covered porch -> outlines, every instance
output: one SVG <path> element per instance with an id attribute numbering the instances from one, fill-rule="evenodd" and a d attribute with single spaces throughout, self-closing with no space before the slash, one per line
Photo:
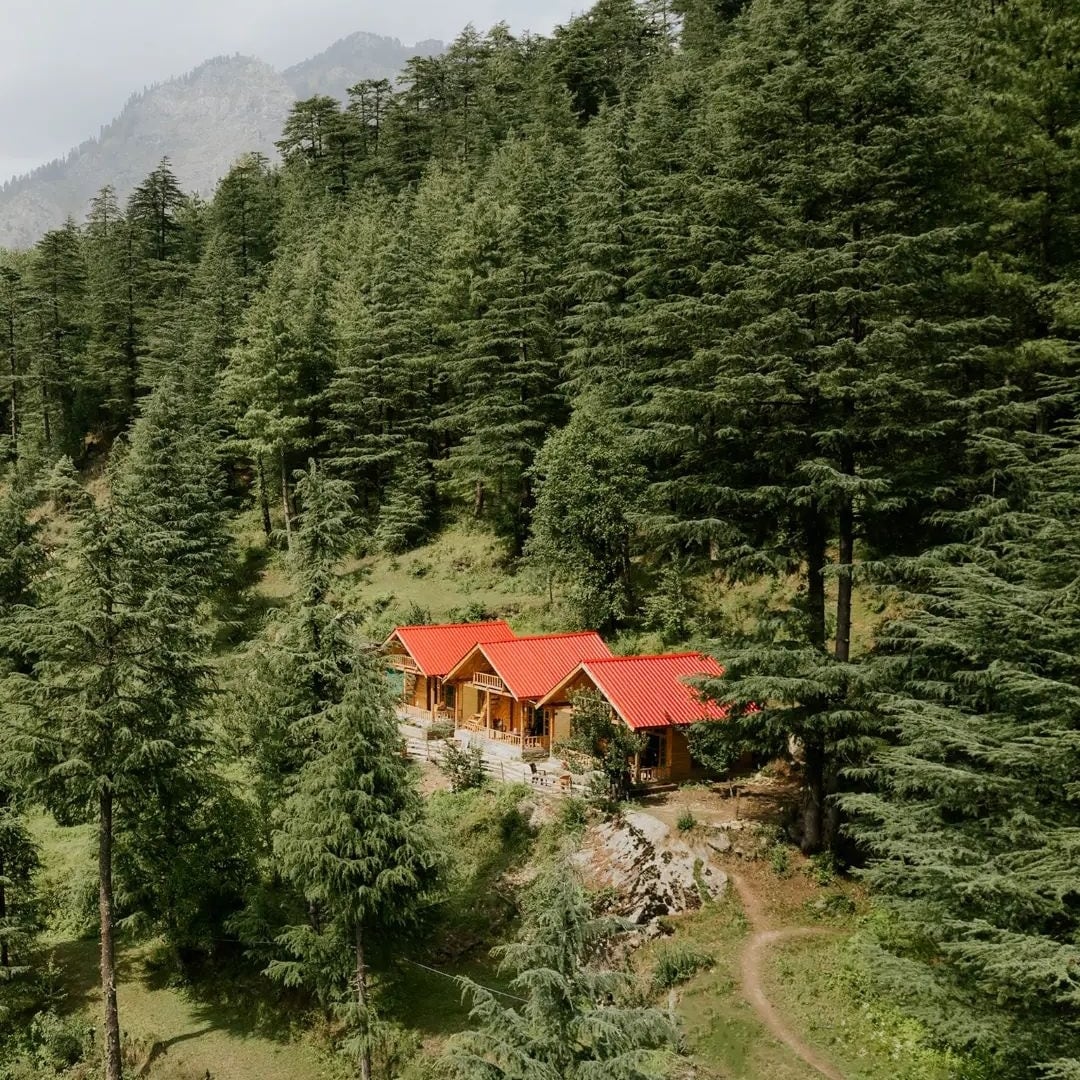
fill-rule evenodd
<path id="1" fill-rule="evenodd" d="M 534 703 L 518 701 L 512 695 L 499 676 L 479 671 L 472 673 L 466 681 L 457 685 L 457 727 L 461 731 L 505 746 L 523 754 L 545 755 L 549 752 L 551 741 L 545 712 L 537 710 Z"/>
<path id="2" fill-rule="evenodd" d="M 453 703 L 453 687 L 445 685 L 442 679 L 425 675 L 412 657 L 405 653 L 391 653 L 384 656 L 388 676 L 397 701 L 397 711 L 399 718 L 423 725 L 439 721 L 453 722 L 456 718 Z"/>

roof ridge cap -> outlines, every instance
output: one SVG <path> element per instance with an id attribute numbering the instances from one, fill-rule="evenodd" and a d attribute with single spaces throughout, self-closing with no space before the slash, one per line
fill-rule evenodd
<path id="1" fill-rule="evenodd" d="M 605 661 L 609 662 L 618 661 L 664 659 L 699 657 L 703 659 L 716 659 L 706 654 L 696 650 L 674 653 L 666 653 L 614 655 L 606 657 L 597 657 L 583 662 Z"/>
<path id="2" fill-rule="evenodd" d="M 493 619 L 495 620 L 468 621 L 449 623 L 406 624 L 395 627 L 395 631 L 417 629 L 438 629 L 455 628 L 471 626 L 489 626 L 501 624 L 510 627 L 505 619 Z"/>

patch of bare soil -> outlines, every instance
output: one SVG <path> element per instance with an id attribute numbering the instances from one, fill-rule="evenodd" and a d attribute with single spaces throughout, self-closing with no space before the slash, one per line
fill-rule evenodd
<path id="1" fill-rule="evenodd" d="M 688 810 L 700 824 L 707 827 L 726 826 L 736 822 L 775 827 L 781 826 L 799 799 L 799 780 L 787 763 L 778 761 L 751 775 L 740 777 L 728 782 L 688 785 L 669 791 L 647 796 L 640 800 L 643 809 L 673 827 Z"/>
<path id="2" fill-rule="evenodd" d="M 805 1063 L 830 1080 L 844 1080 L 843 1075 L 822 1055 L 798 1035 L 785 1021 L 765 993 L 762 975 L 763 967 L 769 948 L 782 941 L 815 936 L 834 936 L 838 931 L 823 927 L 798 927 L 768 928 L 768 916 L 758 894 L 743 875 L 733 873 L 730 877 L 739 895 L 752 931 L 740 955 L 740 974 L 744 996 L 756 1014 L 773 1036 L 786 1045 Z"/>

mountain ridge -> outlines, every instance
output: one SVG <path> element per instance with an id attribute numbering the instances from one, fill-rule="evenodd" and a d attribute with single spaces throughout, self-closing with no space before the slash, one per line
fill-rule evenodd
<path id="1" fill-rule="evenodd" d="M 69 216 L 81 221 L 91 198 L 106 184 L 111 184 L 123 200 L 165 156 L 169 157 L 183 189 L 208 196 L 237 157 L 248 151 L 276 157 L 275 143 L 292 103 L 317 93 L 343 98 L 347 87 L 365 78 L 393 78 L 412 56 L 442 52 L 443 43 L 429 38 L 407 47 L 398 39 L 359 31 L 338 40 L 319 53 L 280 70 L 254 56 L 237 53 L 212 57 L 186 72 L 133 92 L 117 115 L 100 127 L 98 134 L 79 143 L 66 154 L 0 185 L 0 247 L 16 249 L 32 246 L 43 233 L 62 224 Z"/>

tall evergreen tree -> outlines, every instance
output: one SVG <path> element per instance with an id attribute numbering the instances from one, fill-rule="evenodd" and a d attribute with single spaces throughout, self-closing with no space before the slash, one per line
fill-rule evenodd
<path id="1" fill-rule="evenodd" d="M 283 875 L 301 893 L 318 922 L 288 927 L 278 939 L 291 958 L 272 962 L 268 973 L 289 985 L 329 985 L 339 993 L 345 988 L 335 977 L 350 954 L 349 1007 L 343 1010 L 355 1029 L 355 1049 L 362 1080 L 372 1077 L 371 1032 L 374 1012 L 370 998 L 368 969 L 373 948 L 386 948 L 414 924 L 430 893 L 439 858 L 424 823 L 423 805 L 411 768 L 397 750 L 398 726 L 390 690 L 376 663 L 361 657 L 346 678 L 341 699 L 316 718 L 312 738 L 292 792 L 275 820 L 274 853 Z"/>
<path id="2" fill-rule="evenodd" d="M 515 556 L 523 551 L 532 496 L 528 470 L 543 439 L 560 415 L 556 284 L 565 218 L 567 162 L 558 148 L 518 140 L 500 151 L 477 194 L 450 256 L 450 302 L 456 312 L 449 368 L 456 392 L 445 413 L 445 427 L 457 436 L 448 465 L 452 483 L 459 493 L 472 498 L 475 515 L 489 518 L 506 538 Z"/>
<path id="3" fill-rule="evenodd" d="M 291 475 L 302 454 L 321 448 L 335 345 L 333 329 L 329 322 L 329 298 L 332 270 L 324 237 L 314 236 L 299 249 L 290 249 L 275 261 L 265 289 L 259 292 L 246 312 L 223 381 L 223 392 L 236 408 L 236 427 L 260 469 L 276 466 L 280 486 L 284 524 L 291 543 L 295 510 Z"/>
<path id="4" fill-rule="evenodd" d="M 669 1018 L 655 1008 L 626 1005 L 620 999 L 628 987 L 628 975 L 604 968 L 600 959 L 619 926 L 614 921 L 595 918 L 580 880 L 566 860 L 558 860 L 543 869 L 523 899 L 523 925 L 518 941 L 497 949 L 503 971 L 512 976 L 507 989 L 523 1001 L 521 1005 L 506 1005 L 497 994 L 462 977 L 462 988 L 473 997 L 472 1029 L 450 1039 L 445 1058 L 450 1075 L 465 1080 L 531 1080 L 535 1078 L 575 1080 L 601 1076 L 613 1080 L 644 1080 L 654 1074 L 655 1052 L 674 1046 L 676 1034 Z"/>
<path id="5" fill-rule="evenodd" d="M 545 569 L 550 579 L 566 584 L 569 602 L 578 625 L 609 630 L 636 612 L 632 559 L 635 520 L 646 483 L 645 471 L 635 459 L 624 434 L 598 406 L 583 405 L 565 427 L 548 438 L 533 467 L 538 489 L 529 554 Z"/>
<path id="6" fill-rule="evenodd" d="M 87 373 L 100 395 L 106 423 L 114 430 L 122 428 L 132 415 L 138 382 L 139 322 L 137 296 L 135 235 L 120 207 L 114 190 L 106 185 L 92 201 L 83 234 L 83 246 L 87 278 L 86 316 L 88 339 L 86 349 Z"/>
<path id="7" fill-rule="evenodd" d="M 1075 1020 L 1080 994 L 1080 913 L 1076 902 L 1080 828 L 1075 779 L 1080 773 L 1080 630 L 1074 585 L 1079 567 L 1077 480 L 1080 458 L 1074 443 L 1049 461 L 1016 469 L 1009 499 L 983 498 L 962 516 L 968 540 L 911 559 L 896 569 L 906 615 L 887 626 L 874 655 L 871 706 L 882 716 L 887 736 L 867 775 L 874 793 L 846 796 L 852 832 L 873 856 L 866 876 L 894 919 L 880 922 L 871 968 L 909 1012 L 925 1022 L 944 1043 L 975 1053 L 998 1077 L 1080 1076 L 1080 1037 Z"/>
<path id="8" fill-rule="evenodd" d="M 837 761 L 859 750 L 861 727 L 843 701 L 852 659 L 852 593 L 860 551 L 897 549 L 912 538 L 909 525 L 933 509 L 964 453 L 958 370 L 997 329 L 996 321 L 969 319 L 951 282 L 964 265 L 966 250 L 955 185 L 964 131 L 950 107 L 953 72 L 941 71 L 915 2 L 811 4 L 764 0 L 749 9 L 745 33 L 728 57 L 725 82 L 704 122 L 721 160 L 711 192 L 729 228 L 749 241 L 736 249 L 737 262 L 710 268 L 724 326 L 716 345 L 699 347 L 688 362 L 664 370 L 652 399 L 657 446 L 678 456 L 655 496 L 672 511 L 665 526 L 693 540 L 711 539 L 736 575 L 747 557 L 762 554 L 781 572 L 798 567 L 804 579 L 803 626 L 777 649 L 743 657 L 730 670 L 763 675 L 734 696 L 771 703 L 739 729 L 775 745 L 784 724 L 805 744 L 807 791 L 803 844 L 813 851 L 829 838 L 823 826 L 824 795 L 835 783 Z M 826 605 L 826 575 L 836 580 L 831 618 Z"/>
<path id="9" fill-rule="evenodd" d="M 49 453 L 72 451 L 82 434 L 80 422 L 86 418 L 78 400 L 81 383 L 81 357 L 84 334 L 83 311 L 85 283 L 85 266 L 75 223 L 69 219 L 62 228 L 51 230 L 37 244 L 29 268 L 29 283 L 34 291 L 35 311 L 35 328 L 29 384 L 32 388 L 31 407 L 38 426 L 38 438 Z"/>
<path id="10" fill-rule="evenodd" d="M 23 414 L 29 389 L 31 344 L 30 339 L 31 294 L 26 279 L 24 260 L 5 257 L 0 264 L 0 352 L 3 358 L 0 364 L 0 444 L 3 448 L 0 460 L 16 459 L 19 451 L 19 436 L 25 421 Z"/>
<path id="11" fill-rule="evenodd" d="M 126 484 L 114 472 L 113 501 L 98 507 L 79 489 L 69 493 L 74 519 L 71 544 L 43 583 L 40 604 L 23 610 L 5 630 L 5 642 L 19 641 L 33 660 L 32 667 L 9 674 L 4 686 L 8 705 L 6 743 L 13 763 L 23 775 L 36 777 L 35 790 L 62 820 L 92 820 L 97 834 L 105 1072 L 107 1080 L 120 1080 L 122 1070 L 115 947 L 117 912 L 114 884 L 114 847 L 119 830 L 137 828 L 138 815 L 177 786 L 196 761 L 202 738 L 191 718 L 205 690 L 207 674 L 189 599 L 166 559 L 178 546 L 171 537 L 177 522 L 151 519 L 141 501 L 144 490 Z"/>

